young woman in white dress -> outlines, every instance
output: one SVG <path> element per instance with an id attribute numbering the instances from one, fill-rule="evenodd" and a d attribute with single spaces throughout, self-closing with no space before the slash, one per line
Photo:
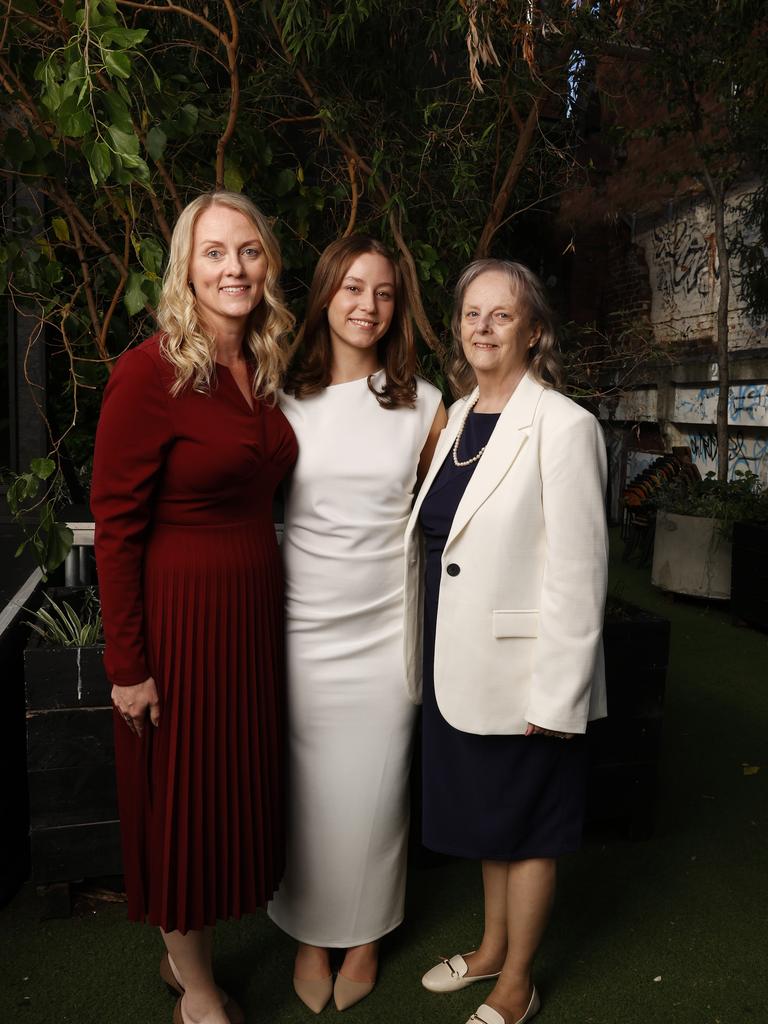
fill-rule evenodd
<path id="1" fill-rule="evenodd" d="M 434 444 L 447 419 L 439 391 L 415 374 L 416 360 L 410 316 L 398 266 L 380 241 L 357 235 L 335 241 L 320 257 L 310 290 L 306 319 L 280 404 L 299 441 L 299 457 L 288 489 L 283 549 L 286 578 L 289 727 L 289 788 L 288 860 L 284 880 L 268 911 L 274 922 L 299 941 L 294 974 L 295 991 L 310 1008 L 319 1013 L 332 997 L 342 1010 L 369 994 L 376 981 L 379 939 L 402 922 L 408 833 L 408 778 L 415 709 L 405 690 L 402 657 L 403 585 L 403 539 L 417 483 L 430 464 Z M 329 950 L 346 950 L 334 986 Z"/>

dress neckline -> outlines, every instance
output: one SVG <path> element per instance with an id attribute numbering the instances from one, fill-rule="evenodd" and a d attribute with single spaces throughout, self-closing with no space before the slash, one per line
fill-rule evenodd
<path id="1" fill-rule="evenodd" d="M 383 372 L 383 368 L 379 368 L 371 374 L 368 374 L 362 377 L 353 380 L 326 385 L 325 390 L 329 390 L 332 388 L 339 388 L 362 383 L 360 382 L 365 382 Z"/>
<path id="2" fill-rule="evenodd" d="M 245 396 L 230 369 L 226 364 L 215 362 L 215 366 L 218 370 L 224 368 L 241 401 L 245 406 L 251 415 L 255 414 L 256 410 L 256 402 L 252 395 L 250 400 Z M 248 360 L 246 362 L 249 368 L 252 364 L 252 361 Z"/>

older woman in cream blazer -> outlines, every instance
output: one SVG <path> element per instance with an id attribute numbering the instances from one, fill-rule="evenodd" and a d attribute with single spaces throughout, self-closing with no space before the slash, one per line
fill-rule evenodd
<path id="1" fill-rule="evenodd" d="M 556 856 L 579 845 L 584 801 L 585 754 L 583 733 L 589 720 L 606 715 L 601 634 L 607 570 L 607 537 L 604 507 L 605 447 L 597 419 L 557 391 L 561 376 L 552 315 L 539 280 L 526 266 L 506 261 L 482 260 L 469 265 L 458 282 L 453 319 L 455 354 L 452 378 L 463 397 L 453 405 L 406 532 L 405 660 L 409 693 L 414 702 L 423 701 L 423 842 L 435 850 L 482 861 L 485 899 L 484 935 L 476 951 L 442 961 L 424 975 L 424 986 L 440 993 L 495 979 L 491 993 L 469 1020 L 486 1024 L 522 1024 L 536 1014 L 541 1003 L 532 979 L 532 963 L 548 918 L 554 893 Z"/>

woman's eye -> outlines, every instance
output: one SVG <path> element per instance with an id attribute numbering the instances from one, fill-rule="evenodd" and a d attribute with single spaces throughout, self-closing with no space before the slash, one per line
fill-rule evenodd
<path id="1" fill-rule="evenodd" d="M 378 297 L 385 300 L 391 300 L 393 296 L 389 293 L 385 292 L 379 292 Z"/>
<path id="2" fill-rule="evenodd" d="M 205 254 L 209 257 L 214 258 L 218 258 L 221 254 L 220 250 L 211 249 Z"/>
<path id="3" fill-rule="evenodd" d="M 351 292 L 357 292 L 360 290 L 357 286 L 353 285 L 349 285 L 345 288 Z"/>
<path id="4" fill-rule="evenodd" d="M 243 250 L 244 254 L 252 258 L 257 258 L 261 256 L 261 250 L 254 248 L 248 248 Z"/>
<path id="5" fill-rule="evenodd" d="M 477 312 L 475 311 L 470 311 L 466 313 L 466 317 L 468 318 L 472 318 L 477 316 Z"/>

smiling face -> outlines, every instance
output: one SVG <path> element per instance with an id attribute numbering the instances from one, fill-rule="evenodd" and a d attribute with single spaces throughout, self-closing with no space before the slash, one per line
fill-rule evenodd
<path id="1" fill-rule="evenodd" d="M 230 207 L 214 203 L 199 216 L 195 224 L 188 273 L 201 318 L 214 333 L 236 329 L 244 331 L 249 316 L 262 300 L 268 263 L 256 226 L 242 213 Z"/>
<path id="2" fill-rule="evenodd" d="M 478 378 L 500 383 L 518 378 L 524 373 L 528 360 L 528 350 L 538 339 L 540 329 L 531 322 L 529 310 L 513 288 L 507 274 L 499 270 L 489 270 L 473 280 L 465 291 L 461 313 L 461 339 L 464 355 Z"/>
<path id="3" fill-rule="evenodd" d="M 331 299 L 327 308 L 327 316 L 333 353 L 335 360 L 350 355 L 352 350 L 358 353 L 371 350 L 386 333 L 391 324 L 395 310 L 395 273 L 391 261 L 378 253 L 363 253 L 355 258 L 347 269 L 340 286 Z"/>

